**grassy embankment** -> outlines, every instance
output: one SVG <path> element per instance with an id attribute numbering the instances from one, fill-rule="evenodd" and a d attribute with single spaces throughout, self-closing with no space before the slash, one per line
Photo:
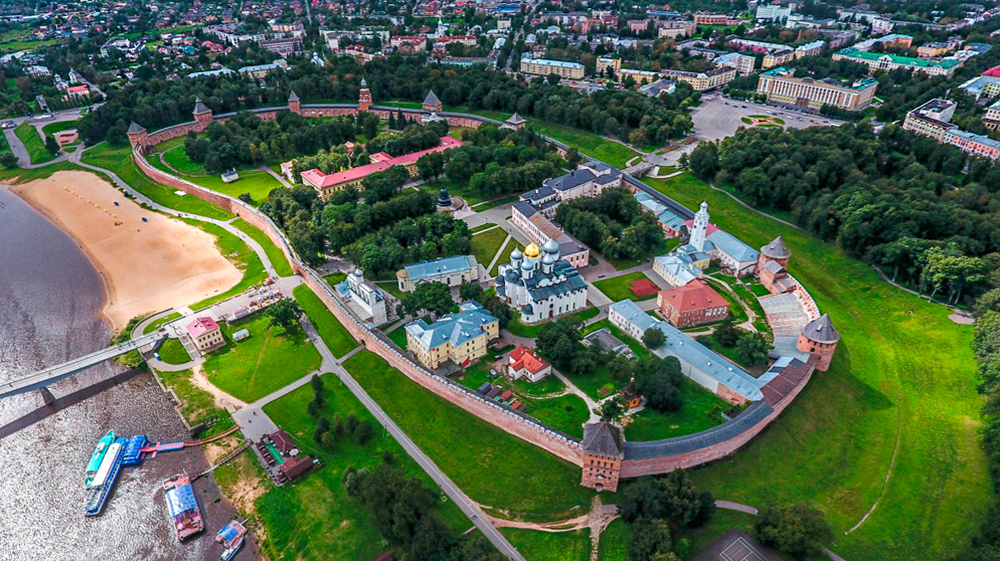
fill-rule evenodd
<path id="1" fill-rule="evenodd" d="M 361 351 L 343 364 L 381 407 L 464 492 L 496 515 L 542 520 L 556 520 L 581 514 L 588 509 L 593 492 L 579 485 L 580 469 L 467 413 L 417 385 L 370 351 Z"/>
<path id="2" fill-rule="evenodd" d="M 843 337 L 829 372 L 816 373 L 797 399 L 776 422 L 734 457 L 693 472 L 694 483 L 721 498 L 758 506 L 770 501 L 806 500 L 824 510 L 837 538 L 831 549 L 851 561 L 945 558 L 961 546 L 982 518 L 993 497 L 978 439 L 980 398 L 976 392 L 975 362 L 970 349 L 972 326 L 959 326 L 948 320 L 949 311 L 893 288 L 862 262 L 848 257 L 836 246 L 747 210 L 724 194 L 685 174 L 669 180 L 647 180 L 650 185 L 692 208 L 706 199 L 716 223 L 755 248 L 782 234 L 793 254 L 789 270 L 806 286 L 822 311 L 828 312 Z M 878 507 L 860 528 L 844 536 L 878 500 Z"/>
<path id="3" fill-rule="evenodd" d="M 224 322 L 221 326 L 227 344 L 222 348 L 207 355 L 204 368 L 210 382 L 227 393 L 243 401 L 252 402 L 273 392 L 319 368 L 321 359 L 319 354 L 300 327 L 287 330 L 269 324 L 270 318 L 263 314 L 258 314 L 231 324 Z M 233 342 L 232 334 L 246 328 L 250 333 L 250 337 L 240 342 Z"/>
<path id="4" fill-rule="evenodd" d="M 30 156 L 31 164 L 41 164 L 53 160 L 57 157 L 45 148 L 45 142 L 34 126 L 26 121 L 13 130 L 15 134 L 24 145 Z"/>
<path id="5" fill-rule="evenodd" d="M 293 290 L 293 296 L 315 327 L 318 333 L 335 357 L 340 358 L 358 346 L 357 342 L 346 329 L 329 310 L 323 302 L 308 286 L 300 285 Z"/>

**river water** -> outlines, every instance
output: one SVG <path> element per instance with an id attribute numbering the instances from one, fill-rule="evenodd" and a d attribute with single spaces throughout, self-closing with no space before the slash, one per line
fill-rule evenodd
<path id="1" fill-rule="evenodd" d="M 194 485 L 207 523 L 204 535 L 179 545 L 167 514 L 161 484 L 164 479 L 185 469 L 192 474 L 205 470 L 207 462 L 198 448 L 165 453 L 137 467 L 123 468 L 117 486 L 100 517 L 83 517 L 84 471 L 97 440 L 112 428 L 119 437 L 145 433 L 153 441 L 172 442 L 190 439 L 170 401 L 149 374 L 143 374 L 52 415 L 0 440 L 0 560 L 35 561 L 215 560 L 222 551 L 212 538 L 235 512 L 224 500 L 218 502 L 219 492 L 211 477 L 202 478 Z M 10 380 L 107 346 L 113 333 L 99 315 L 104 302 L 104 286 L 101 277 L 71 237 L 0 185 L 0 381 Z M 56 398 L 82 388 L 123 369 L 107 362 L 50 387 Z M 0 427 L 42 406 L 41 396 L 35 392 L 0 400 Z M 250 558 L 245 550 L 238 558 Z"/>

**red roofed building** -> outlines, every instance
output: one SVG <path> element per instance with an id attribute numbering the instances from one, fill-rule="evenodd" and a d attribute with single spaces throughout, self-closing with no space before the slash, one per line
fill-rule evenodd
<path id="1" fill-rule="evenodd" d="M 1000 77 L 1000 65 L 991 68 L 982 73 L 983 77 L 984 76 Z"/>
<path id="2" fill-rule="evenodd" d="M 523 377 L 532 382 L 537 382 L 548 376 L 551 372 L 551 365 L 544 360 L 533 350 L 524 346 L 519 346 L 511 352 L 509 359 L 508 376 L 515 380 L 519 379 Z"/>
<path id="3" fill-rule="evenodd" d="M 377 153 L 370 156 L 372 163 L 332 174 L 325 174 L 317 169 L 306 170 L 300 174 L 303 183 L 312 186 L 325 201 L 331 194 L 348 186 L 354 186 L 361 190 L 361 183 L 364 178 L 374 173 L 384 171 L 395 165 L 400 165 L 405 167 L 412 177 L 416 177 L 420 174 L 416 164 L 422 156 L 436 152 L 442 152 L 461 145 L 461 141 L 449 136 L 441 137 L 441 145 L 436 147 L 396 157 L 383 153 Z"/>
<path id="4" fill-rule="evenodd" d="M 196 348 L 201 352 L 215 348 L 224 344 L 224 339 L 219 326 L 211 317 L 199 317 L 187 325 L 186 329 Z"/>
<path id="5" fill-rule="evenodd" d="M 721 296 L 702 279 L 695 279 L 685 285 L 661 291 L 656 302 L 666 318 L 676 327 L 686 327 L 725 319 L 728 314 L 728 301 Z"/>
<path id="6" fill-rule="evenodd" d="M 630 284 L 629 289 L 636 297 L 641 298 L 647 297 L 656 294 L 659 289 L 657 285 L 647 278 L 643 278 L 635 281 Z"/>
<path id="7" fill-rule="evenodd" d="M 89 86 L 85 85 L 74 86 L 68 87 L 66 91 L 67 95 L 70 99 L 78 99 L 84 97 L 89 97 L 90 93 Z"/>

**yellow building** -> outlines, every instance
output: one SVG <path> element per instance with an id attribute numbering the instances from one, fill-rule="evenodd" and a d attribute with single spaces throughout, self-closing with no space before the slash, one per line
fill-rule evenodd
<path id="1" fill-rule="evenodd" d="M 661 70 L 659 75 L 675 81 L 689 83 L 695 91 L 704 91 L 724 86 L 734 79 L 736 75 L 736 69 L 731 67 L 720 67 L 711 69 L 705 72 L 694 72 L 679 70 Z"/>
<path id="2" fill-rule="evenodd" d="M 609 67 L 616 74 L 621 68 L 621 59 L 617 58 L 603 57 L 599 57 L 596 62 L 596 74 L 600 75 L 604 75 Z"/>
<path id="3" fill-rule="evenodd" d="M 407 350 L 413 354 L 417 360 L 428 368 L 435 369 L 448 362 L 465 367 L 486 355 L 488 346 L 499 339 L 499 321 L 475 301 L 461 303 L 459 313 L 446 315 L 430 325 L 421 319 L 406 325 Z"/>
<path id="4" fill-rule="evenodd" d="M 585 68 L 582 64 L 571 62 L 543 59 L 537 59 L 531 58 L 531 53 L 525 53 L 520 64 L 520 69 L 521 73 L 543 76 L 554 74 L 561 78 L 570 79 L 583 79 L 585 72 Z"/>

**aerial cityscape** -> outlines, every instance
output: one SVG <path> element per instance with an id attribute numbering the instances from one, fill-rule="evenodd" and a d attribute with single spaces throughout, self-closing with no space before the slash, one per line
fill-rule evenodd
<path id="1" fill-rule="evenodd" d="M 0 498 L 0 558 L 21 561 L 328 561 L 1000 561 L 1000 2 L 953 0 L 690 0 L 626 3 L 603 0 L 245 0 L 5 0 L 0 5 Z"/>

